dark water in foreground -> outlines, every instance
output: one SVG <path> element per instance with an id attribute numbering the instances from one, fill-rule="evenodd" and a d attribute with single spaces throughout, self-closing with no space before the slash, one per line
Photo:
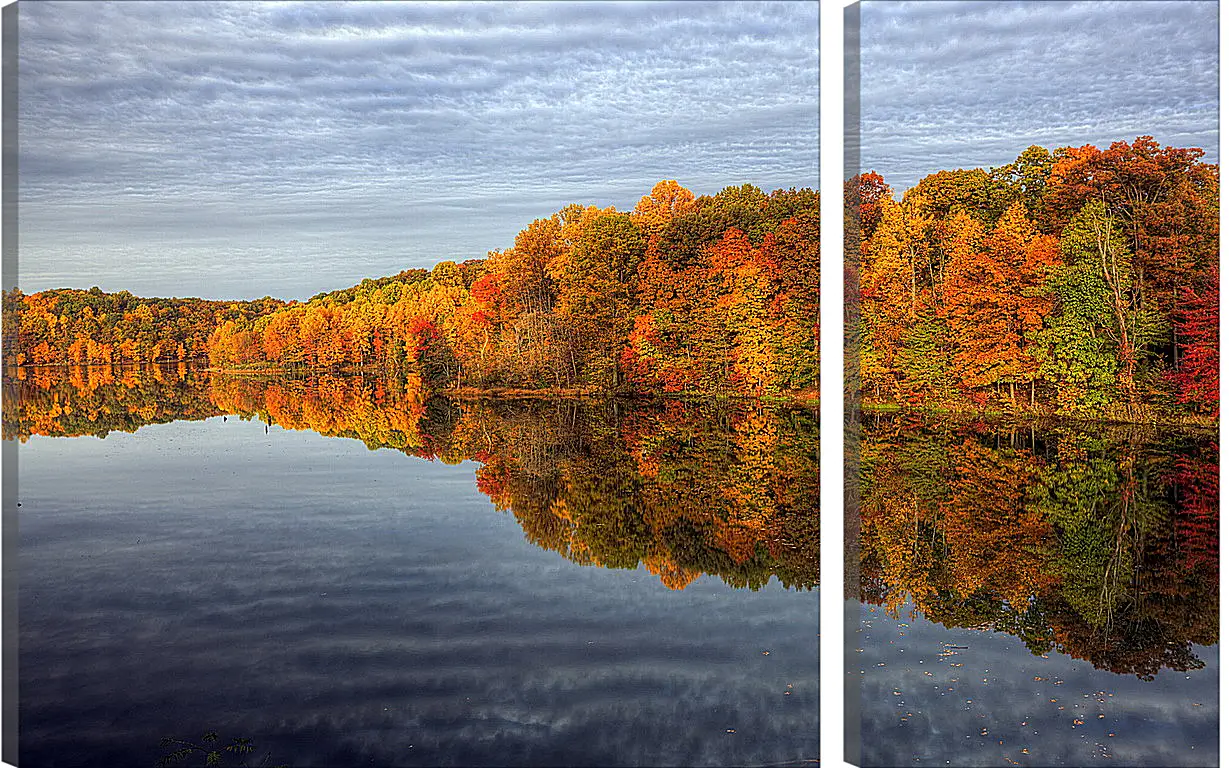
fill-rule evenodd
<path id="1" fill-rule="evenodd" d="M 197 741 L 206 730 L 254 740 L 253 759 L 296 765 L 735 765 L 806 762 L 818 757 L 818 522 L 814 515 L 814 422 L 804 411 L 711 412 L 676 406 L 610 413 L 605 405 L 424 403 L 392 384 L 339 379 L 256 383 L 167 373 L 105 380 L 78 373 L 75 383 L 56 377 L 6 382 L 5 437 L 25 440 L 20 450 L 20 765 L 152 765 L 173 748 L 159 745 L 165 736 Z"/>
<path id="2" fill-rule="evenodd" d="M 1039 428 L 870 416 L 862 422 L 859 461 L 860 520 L 857 625 L 847 636 L 847 674 L 859 681 L 861 765 L 873 766 L 932 765 L 1087 765 L 1210 766 L 1218 763 L 1219 672 L 1218 461 L 1216 437 L 1106 426 Z"/>

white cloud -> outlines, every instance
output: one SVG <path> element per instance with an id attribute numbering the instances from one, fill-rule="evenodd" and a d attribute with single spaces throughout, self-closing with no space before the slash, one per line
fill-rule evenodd
<path id="1" fill-rule="evenodd" d="M 67 285 L 160 294 L 303 296 L 445 258 L 466 259 L 509 245 L 519 228 L 572 202 L 608 202 L 627 209 L 658 180 L 675 177 L 701 194 L 748 181 L 765 189 L 818 184 L 818 10 L 810 3 L 351 4 L 147 3 L 84 4 L 48 2 L 20 9 L 21 281 L 25 291 Z"/>
<path id="2" fill-rule="evenodd" d="M 1108 143 L 1150 134 L 1164 145 L 1204 147 L 1209 161 L 1217 163 L 1218 95 L 1217 4 L 1209 2 L 884 2 L 869 0 L 861 5 L 861 82 L 862 168 L 880 171 L 898 193 L 935 170 L 1005 164 L 1032 143 L 1048 147 Z"/>

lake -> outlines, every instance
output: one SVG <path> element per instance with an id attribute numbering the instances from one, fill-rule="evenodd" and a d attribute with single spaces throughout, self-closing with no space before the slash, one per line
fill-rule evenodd
<path id="1" fill-rule="evenodd" d="M 178 369 L 22 369 L 4 379 L 4 438 L 19 441 L 19 745 L 21 766 L 151 765 L 177 748 L 168 738 L 219 749 L 237 738 L 252 739 L 251 755 L 222 754 L 226 764 L 357 765 L 797 765 L 818 758 L 818 434 L 813 411 L 752 405 L 704 406 L 673 402 L 450 400 L 426 397 L 396 381 L 334 375 L 260 380 Z"/>
<path id="2" fill-rule="evenodd" d="M 858 682 L 848 700 L 860 733 L 853 739 L 863 765 L 1090 765 L 1211 766 L 1218 762 L 1218 470 L 1217 435 L 1100 424 L 1037 425 L 871 414 L 860 419 L 853 462 L 857 469 L 857 545 L 846 554 L 858 566 L 846 592 L 853 619 L 846 627 L 846 673 Z"/>

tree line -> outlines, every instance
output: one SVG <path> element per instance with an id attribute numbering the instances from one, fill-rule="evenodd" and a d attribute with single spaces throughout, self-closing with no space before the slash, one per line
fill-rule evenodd
<path id="1" fill-rule="evenodd" d="M 113 365 L 207 360 L 209 335 L 222 323 L 247 321 L 271 313 L 287 303 L 268 297 L 253 301 L 232 302 L 182 298 L 142 298 L 125 291 L 107 293 L 96 287 L 89 289 L 54 289 L 26 295 L 17 288 L 3 293 L 3 352 L 6 366 L 71 365 Z"/>
<path id="2" fill-rule="evenodd" d="M 947 170 L 929 174 L 897 199 L 880 174 L 866 173 L 848 182 L 846 239 L 850 345 L 854 353 L 850 384 L 865 403 L 1038 410 L 1076 416 L 1110 416 L 1132 421 L 1159 413 L 1218 414 L 1218 166 L 1200 161 L 1202 149 L 1163 147 L 1147 136 L 1101 149 L 1091 145 L 1050 150 L 1032 145 L 1011 164 L 991 169 Z"/>
<path id="3" fill-rule="evenodd" d="M 778 190 L 768 194 L 749 184 L 698 197 L 675 181 L 662 181 L 629 212 L 574 204 L 532 223 L 516 236 L 513 247 L 460 263 L 443 261 L 428 270 L 412 270 L 299 302 L 262 301 L 237 303 L 137 299 L 125 294 L 67 291 L 5 296 L 9 360 L 20 363 L 106 363 L 207 356 L 214 367 L 268 367 L 376 371 L 417 375 L 427 386 L 583 389 L 632 393 L 763 394 L 818 390 L 819 196 L 811 189 Z"/>

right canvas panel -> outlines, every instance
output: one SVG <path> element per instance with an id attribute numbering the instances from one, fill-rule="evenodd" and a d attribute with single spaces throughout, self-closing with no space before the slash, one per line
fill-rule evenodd
<path id="1" fill-rule="evenodd" d="M 847 10 L 847 98 L 846 269 L 846 760 L 859 766 L 1068 765 L 1208 766 L 1218 764 L 1219 674 L 1219 308 L 1218 5 L 1213 2 L 867 2 Z"/>

